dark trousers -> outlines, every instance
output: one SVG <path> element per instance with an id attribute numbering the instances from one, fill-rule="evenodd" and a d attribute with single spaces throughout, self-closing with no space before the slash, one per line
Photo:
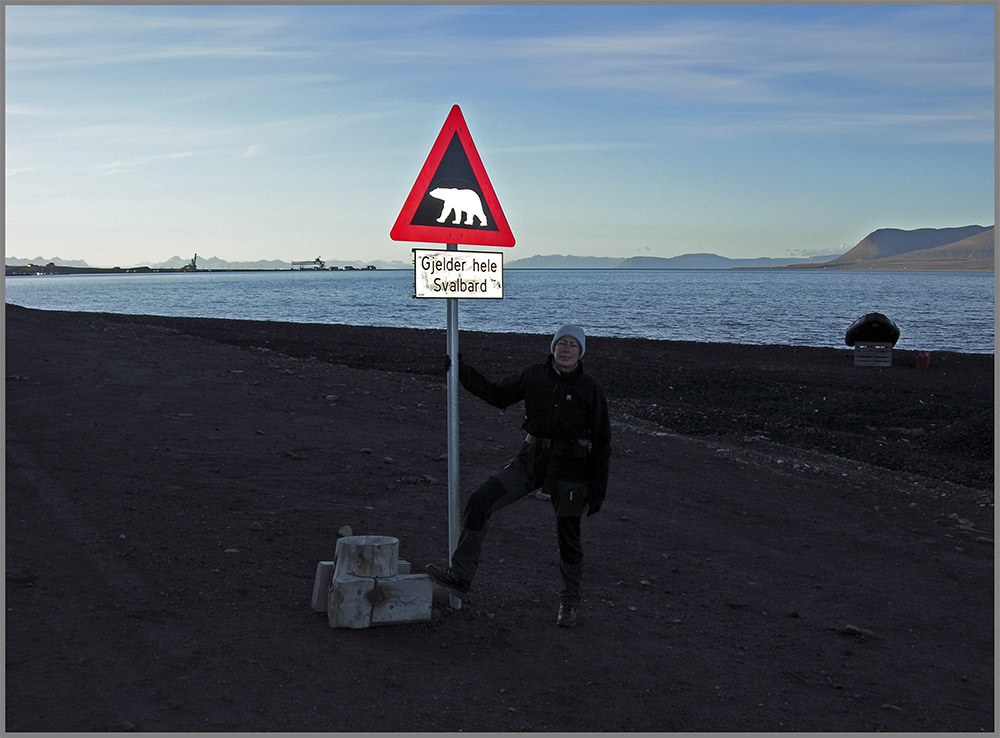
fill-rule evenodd
<path id="1" fill-rule="evenodd" d="M 560 555 L 560 572 L 563 584 L 559 599 L 565 604 L 575 605 L 579 604 L 583 567 L 583 551 L 581 541 L 581 513 L 587 483 L 546 480 L 547 459 L 531 444 L 525 443 L 517 456 L 473 492 L 465 507 L 460 538 L 451 562 L 452 572 L 461 579 L 471 581 L 476 573 L 490 518 L 494 512 L 521 499 L 544 485 L 551 495 L 556 514 L 558 540 Z"/>

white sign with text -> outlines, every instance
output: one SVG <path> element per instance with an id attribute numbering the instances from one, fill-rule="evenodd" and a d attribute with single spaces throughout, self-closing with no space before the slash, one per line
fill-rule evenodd
<path id="1" fill-rule="evenodd" d="M 503 299 L 503 262 L 502 253 L 492 252 L 449 251 L 414 249 L 414 276 L 415 280 L 414 297 L 419 298 L 470 298 Z"/>

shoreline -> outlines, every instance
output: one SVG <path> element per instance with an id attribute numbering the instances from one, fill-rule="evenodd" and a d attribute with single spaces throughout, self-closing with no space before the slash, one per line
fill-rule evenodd
<path id="1" fill-rule="evenodd" d="M 323 269 L 309 268 L 268 269 L 260 268 L 227 268 L 223 269 L 201 268 L 197 269 L 175 268 L 154 268 L 145 266 L 124 268 L 49 266 L 27 265 L 23 266 L 6 266 L 6 277 L 32 277 L 66 275 L 90 275 L 94 274 L 111 275 L 138 274 L 179 274 L 222 273 L 307 272 L 328 271 L 339 272 L 402 271 L 404 270 L 345 267 L 331 267 Z"/>
<path id="2" fill-rule="evenodd" d="M 893 350 L 890 368 L 854 367 L 854 349 L 771 345 L 732 344 L 589 336 L 584 366 L 602 383 L 609 398 L 620 410 L 669 432 L 704 438 L 737 439 L 760 438 L 806 450 L 832 453 L 890 469 L 920 473 L 979 488 L 993 488 L 994 354 L 932 352 L 928 369 L 916 369 L 917 350 Z M 441 361 L 446 349 L 445 328 L 391 328 L 329 324 L 37 310 L 8 305 L 7 309 L 44 319 L 150 326 L 238 347 L 362 370 L 375 369 L 412 375 L 444 378 Z M 459 330 L 459 351 L 495 380 L 547 355 L 549 336 L 520 333 L 491 333 Z"/>
<path id="3" fill-rule="evenodd" d="M 445 335 L 445 328 L 430 328 L 390 326 L 380 326 L 345 323 L 300 322 L 277 320 L 262 320 L 250 318 L 230 318 L 160 315 L 144 313 L 118 313 L 99 311 L 81 311 L 28 307 L 7 302 L 4 307 L 49 313 L 73 315 L 89 315 L 112 319 L 119 318 L 132 321 L 146 322 L 169 321 L 228 321 L 234 324 L 247 323 L 266 325 L 323 326 L 338 328 L 363 330 L 438 333 Z M 776 348 L 846 353 L 853 357 L 853 347 L 843 346 L 820 346 L 778 343 L 769 344 L 702 341 L 685 341 L 672 339 L 594 335 L 587 338 L 604 341 L 645 341 L 680 346 L 708 346 L 759 349 Z M 904 349 L 893 347 L 893 365 L 916 365 L 916 357 L 920 349 Z M 460 327 L 460 335 L 511 336 L 518 340 L 542 335 L 520 332 L 492 332 L 467 330 Z M 931 349 L 931 355 L 953 355 L 975 357 L 995 356 L 995 351 L 960 351 Z"/>
<path id="4" fill-rule="evenodd" d="M 940 272 L 944 273 L 963 272 L 996 272 L 993 263 L 970 266 L 963 266 L 957 263 L 945 264 L 927 262 L 910 264 L 903 266 L 841 265 L 832 266 L 814 265 L 793 265 L 774 267 L 683 268 L 583 267 L 523 267 L 509 266 L 505 268 L 514 271 L 618 271 L 653 272 L 774 271 L 790 270 L 799 271 L 835 271 Z M 413 267 L 382 267 L 375 269 L 348 267 L 268 269 L 264 268 L 226 268 L 222 269 L 202 268 L 195 269 L 175 268 L 155 268 L 146 266 L 130 267 L 86 267 L 23 265 L 7 265 L 6 276 L 48 276 L 53 275 L 191 273 L 245 273 L 303 271 L 410 271 Z"/>

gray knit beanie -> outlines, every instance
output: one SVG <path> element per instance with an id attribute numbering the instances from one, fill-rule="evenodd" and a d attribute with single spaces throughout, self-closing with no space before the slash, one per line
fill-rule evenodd
<path id="1" fill-rule="evenodd" d="M 580 345 L 581 349 L 580 358 L 582 358 L 586 349 L 586 339 L 583 329 L 576 325 L 568 324 L 559 328 L 556 332 L 550 344 L 550 353 L 554 353 L 555 346 L 559 339 L 569 336 L 575 339 Z"/>

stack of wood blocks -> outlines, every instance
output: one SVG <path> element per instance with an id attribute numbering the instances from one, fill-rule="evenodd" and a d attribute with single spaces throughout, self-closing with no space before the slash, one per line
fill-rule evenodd
<path id="1" fill-rule="evenodd" d="M 892 364 L 892 352 L 893 348 L 892 344 L 885 342 L 857 342 L 855 346 L 854 355 L 854 366 L 881 367 L 890 367 Z"/>
<path id="2" fill-rule="evenodd" d="M 409 564 L 398 559 L 399 539 L 386 536 L 347 536 L 337 540 L 335 560 L 319 562 L 317 567 L 312 606 L 314 610 L 327 613 L 330 626 L 337 628 L 364 628 L 376 625 L 397 624 L 430 621 L 433 592 L 431 579 L 425 574 L 411 575 Z"/>

